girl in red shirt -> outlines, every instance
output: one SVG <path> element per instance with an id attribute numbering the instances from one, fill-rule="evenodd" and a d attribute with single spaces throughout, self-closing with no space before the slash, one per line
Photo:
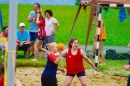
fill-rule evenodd
<path id="1" fill-rule="evenodd" d="M 69 41 L 68 48 L 69 49 L 67 49 L 62 52 L 62 56 L 66 56 L 66 63 L 67 71 L 65 83 L 65 86 L 70 86 L 71 83 L 74 78 L 75 75 L 77 75 L 78 79 L 79 79 L 81 84 L 83 85 L 81 86 L 87 86 L 86 81 L 86 75 L 85 70 L 83 64 L 83 59 L 84 59 L 93 67 L 95 71 L 99 71 L 98 70 L 94 65 L 91 60 L 87 57 L 85 53 L 82 49 L 78 48 L 78 40 L 76 39 L 72 39 Z"/>
<path id="2" fill-rule="evenodd" d="M 38 58 L 38 50 L 43 50 L 41 51 L 45 52 L 47 51 L 43 48 L 42 47 L 43 42 L 46 36 L 45 25 L 45 20 L 42 15 L 42 11 L 41 10 L 37 10 L 36 13 L 36 20 L 33 20 L 37 23 L 35 24 L 38 24 L 38 37 L 35 43 L 34 47 L 35 51 L 34 49 L 35 57 L 33 60 L 37 60 Z"/>

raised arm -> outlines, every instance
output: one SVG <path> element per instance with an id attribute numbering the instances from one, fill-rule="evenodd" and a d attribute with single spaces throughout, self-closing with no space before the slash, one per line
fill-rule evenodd
<path id="1" fill-rule="evenodd" d="M 38 12 L 36 20 L 36 24 L 39 24 L 40 22 L 39 17 L 40 19 L 40 14 Z"/>
<path id="2" fill-rule="evenodd" d="M 62 52 L 60 54 L 56 59 L 54 62 L 56 64 L 58 64 L 60 61 L 62 56 L 66 55 L 68 51 L 68 49 L 67 49 Z"/>
<path id="3" fill-rule="evenodd" d="M 34 13 L 35 12 L 30 12 L 27 20 L 29 22 L 35 22 L 36 19 L 34 17 L 33 19 Z"/>

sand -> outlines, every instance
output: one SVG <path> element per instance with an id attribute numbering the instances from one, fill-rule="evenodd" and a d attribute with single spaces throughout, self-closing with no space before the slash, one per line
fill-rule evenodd
<path id="1" fill-rule="evenodd" d="M 87 85 L 90 86 L 126 86 L 127 77 L 116 76 L 112 76 L 104 75 L 98 72 L 98 73 L 95 77 L 94 74 L 91 70 L 87 70 L 86 68 L 86 70 L 87 76 L 86 74 L 87 80 Z M 23 86 L 41 86 L 41 76 L 42 72 L 44 69 L 45 68 L 33 67 L 19 67 L 18 69 L 17 67 L 16 76 L 19 80 L 20 79 L 21 82 Z M 65 76 L 65 74 L 62 74 L 59 70 L 57 73 L 58 86 L 64 86 Z M 81 86 L 81 85 L 77 77 L 75 77 L 71 85 L 72 86 Z"/>

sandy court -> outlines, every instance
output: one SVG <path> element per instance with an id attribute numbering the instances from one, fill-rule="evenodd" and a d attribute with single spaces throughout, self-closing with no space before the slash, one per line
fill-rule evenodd
<path id="1" fill-rule="evenodd" d="M 87 79 L 87 82 L 88 86 L 126 86 L 127 77 L 114 76 L 110 76 L 104 75 L 100 73 L 98 73 L 95 77 L 93 73 L 94 72 L 89 71 L 91 70 L 86 70 L 87 76 L 86 75 Z M 24 86 L 41 86 L 41 75 L 44 68 L 40 67 L 41 68 L 37 67 L 19 67 L 18 69 L 17 67 L 16 77 L 19 78 L 23 85 Z M 63 74 L 59 71 L 57 72 L 58 86 L 64 86 L 65 76 L 65 74 Z M 72 86 L 81 86 L 81 85 L 77 77 L 75 77 L 71 85 Z"/>

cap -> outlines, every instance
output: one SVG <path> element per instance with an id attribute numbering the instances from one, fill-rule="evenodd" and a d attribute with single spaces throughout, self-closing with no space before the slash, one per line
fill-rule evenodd
<path id="1" fill-rule="evenodd" d="M 20 23 L 19 26 L 20 27 L 25 26 L 25 24 L 24 23 Z"/>

